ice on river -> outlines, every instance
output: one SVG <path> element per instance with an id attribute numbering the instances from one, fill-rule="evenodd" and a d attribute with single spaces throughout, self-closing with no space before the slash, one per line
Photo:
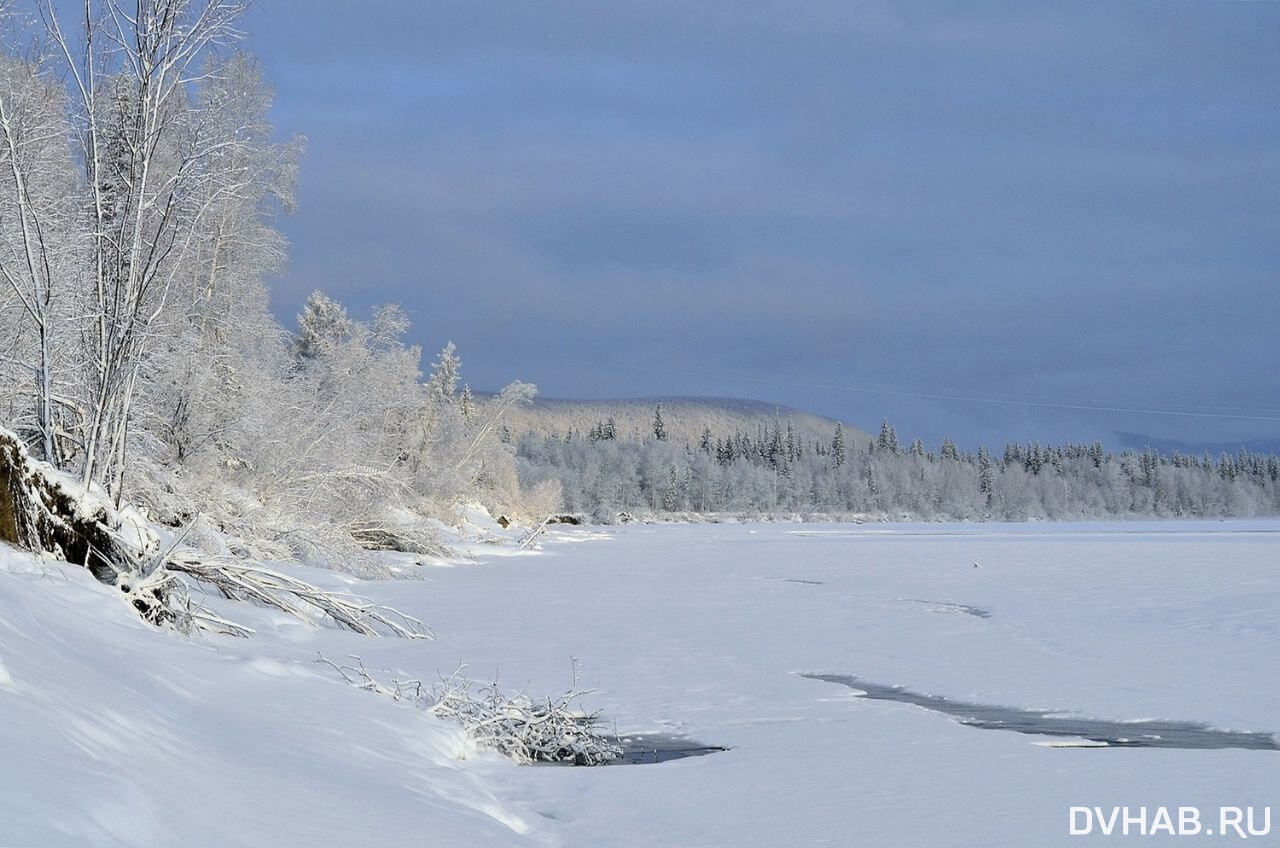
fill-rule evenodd
<path id="1" fill-rule="evenodd" d="M 487 557 L 464 567 L 428 570 L 425 579 L 349 586 L 425 619 L 440 637 L 433 643 L 363 639 L 254 612 L 255 640 L 184 640 L 134 623 L 115 599 L 68 567 L 42 565 L 8 552 L 0 565 L 0 721 L 6 735 L 0 777 L 0 844 L 224 844 L 383 845 L 745 846 L 834 845 L 959 846 L 1088 844 L 1068 833 L 1070 807 L 1198 806 L 1209 820 L 1221 805 L 1280 808 L 1280 751 L 1240 748 L 1056 747 L 1070 738 L 989 730 L 927 704 L 998 705 L 1084 727 L 1145 720 L 1267 735 L 1280 729 L 1280 520 L 1189 523 L 814 526 L 800 525 L 629 526 L 584 536 L 550 534 L 537 554 Z M 613 769 L 523 768 L 469 747 L 456 731 L 406 706 L 346 687 L 314 659 L 359 653 L 368 667 L 426 679 L 466 662 L 470 675 L 536 694 L 562 691 L 577 657 L 589 698 L 620 734 L 651 734 L 729 750 Z M 804 674 L 869 681 L 920 695 L 920 703 L 873 697 Z M 311 571 L 308 578 L 341 586 L 330 574 Z M 1132 837 L 1138 845 L 1163 844 L 1165 837 Z"/>

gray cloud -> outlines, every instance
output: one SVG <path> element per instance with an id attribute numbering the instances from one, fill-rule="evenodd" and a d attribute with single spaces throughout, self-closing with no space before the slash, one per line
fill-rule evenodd
<path id="1" fill-rule="evenodd" d="M 1268 407 L 1280 386 L 1271 324 L 1280 302 L 1274 274 L 1280 259 L 1280 7 L 1273 4 L 1049 4 L 698 3 L 334 3 L 264 0 L 249 29 L 278 92 L 276 123 L 310 138 L 299 212 L 285 227 L 294 244 L 292 268 L 276 287 L 275 306 L 287 318 L 311 288 L 324 288 L 360 307 L 391 299 L 406 304 L 425 348 L 458 341 L 469 379 L 484 388 L 522 377 L 557 395 L 692 393 L 763 396 L 872 425 L 884 414 L 930 439 L 1092 438 L 1125 429 L 1190 440 L 1276 436 L 1276 423 L 1129 415 L 852 391 L 869 384 L 923 394 L 1125 402 L 1137 408 L 1176 404 Z"/>

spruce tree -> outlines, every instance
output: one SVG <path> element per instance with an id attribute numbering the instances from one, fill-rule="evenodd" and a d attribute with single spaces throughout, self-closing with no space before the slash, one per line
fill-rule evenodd
<path id="1" fill-rule="evenodd" d="M 899 444 L 895 429 L 884 417 L 876 445 L 880 449 L 887 450 L 895 454 L 899 453 Z"/>
<path id="2" fill-rule="evenodd" d="M 469 385 L 465 384 L 464 385 L 459 404 L 460 412 L 464 421 L 469 422 L 472 420 L 476 412 L 476 407 L 473 395 Z"/>
<path id="3" fill-rule="evenodd" d="M 979 491 L 983 496 L 986 507 L 989 511 L 993 504 L 994 483 L 991 457 L 985 445 L 979 449 L 978 455 L 979 477 Z"/>
<path id="4" fill-rule="evenodd" d="M 653 424 L 653 434 L 656 440 L 661 441 L 667 441 L 668 435 L 662 413 L 662 407 L 660 403 L 655 406 L 655 414 Z"/>
<path id="5" fill-rule="evenodd" d="M 304 361 L 314 359 L 332 351 L 349 337 L 353 325 L 342 305 L 318 291 L 313 291 L 309 296 L 298 318 L 299 329 L 294 341 L 294 351 L 298 358 Z"/>

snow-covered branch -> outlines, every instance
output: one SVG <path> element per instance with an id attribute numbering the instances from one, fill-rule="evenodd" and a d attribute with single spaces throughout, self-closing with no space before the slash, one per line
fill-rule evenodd
<path id="1" fill-rule="evenodd" d="M 277 571 L 224 558 L 207 559 L 190 550 L 179 550 L 169 555 L 162 566 L 166 572 L 184 575 L 217 589 L 227 598 L 251 602 L 276 609 L 305 621 L 315 621 L 317 616 L 327 618 L 345 629 L 367 636 L 389 635 L 405 638 L 433 638 L 431 631 L 418 619 L 391 608 L 354 596 L 334 593 Z"/>
<path id="2" fill-rule="evenodd" d="M 419 680 L 402 680 L 393 677 L 386 683 L 379 682 L 366 668 L 360 657 L 350 657 L 354 664 L 337 664 L 320 654 L 317 661 L 331 666 L 352 686 L 401 701 L 408 701 L 436 716 L 460 725 L 477 747 L 498 752 L 522 764 L 543 762 L 590 766 L 604 765 L 622 757 L 623 751 L 615 736 L 602 732 L 598 713 L 582 710 L 580 700 L 592 691 L 578 688 L 578 662 L 573 659 L 573 681 L 569 689 L 558 696 L 535 699 L 521 693 L 505 693 L 495 681 L 479 686 L 465 676 L 461 667 L 447 677 L 443 676 L 428 690 Z"/>

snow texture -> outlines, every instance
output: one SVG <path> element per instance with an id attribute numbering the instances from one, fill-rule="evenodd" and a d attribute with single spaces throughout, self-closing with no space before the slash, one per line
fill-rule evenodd
<path id="1" fill-rule="evenodd" d="M 812 526 L 763 525 L 635 526 L 601 532 L 549 529 L 535 549 L 510 557 L 513 546 L 475 544 L 476 563 L 429 569 L 420 581 L 361 581 L 331 572 L 301 569 L 307 580 L 368 595 L 433 623 L 438 641 L 376 639 L 302 625 L 268 610 L 250 610 L 254 639 L 186 639 L 145 625 L 84 571 L 5 550 L 0 556 L 0 720 L 6 734 L 0 782 L 0 843 L 20 845 L 375 845 L 756 846 L 811 845 L 961 846 L 1090 844 L 1067 833 L 1069 806 L 1275 805 L 1280 797 L 1280 753 L 1271 750 L 1048 747 L 1067 740 L 967 727 L 948 714 L 866 697 L 801 673 L 852 676 L 958 702 L 993 704 L 1103 721 L 1170 720 L 1259 733 L 1280 732 L 1280 682 L 1271 672 L 1280 653 L 1280 521 L 1202 523 Z M 578 657 L 587 702 L 620 732 L 682 736 L 726 751 L 654 764 L 598 769 L 524 767 L 472 747 L 458 729 L 406 704 L 355 689 L 314 658 L 318 652 L 338 659 L 355 653 L 372 672 L 429 679 L 466 661 L 469 674 L 536 697 L 565 690 Z M 1116 844 L 1184 844 L 1186 839 L 1112 837 Z M 980 608 L 988 618 L 938 610 Z"/>

